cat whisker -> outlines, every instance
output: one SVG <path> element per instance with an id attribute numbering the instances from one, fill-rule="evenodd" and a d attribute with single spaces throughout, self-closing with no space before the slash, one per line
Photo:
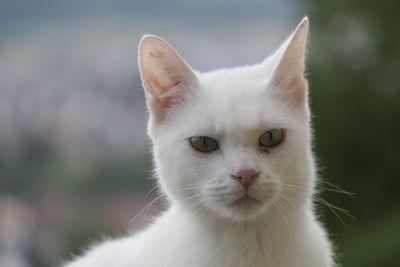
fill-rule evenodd
<path id="1" fill-rule="evenodd" d="M 326 191 L 334 192 L 344 194 L 354 199 L 355 199 L 355 193 L 350 192 L 342 190 L 333 189 L 321 186 L 318 186 L 317 184 L 317 188 Z"/>
<path id="2" fill-rule="evenodd" d="M 197 184 L 186 184 L 181 186 L 177 187 L 179 188 L 182 188 L 194 186 L 200 186 Z"/>
<path id="3" fill-rule="evenodd" d="M 285 185 L 297 187 L 302 188 L 309 188 L 309 186 L 305 185 L 302 183 L 294 183 L 290 181 L 285 181 L 283 184 Z"/>
<path id="4" fill-rule="evenodd" d="M 314 201 L 324 206 L 328 207 L 331 211 L 345 227 L 346 225 L 340 215 L 339 215 L 337 211 L 338 211 L 353 219 L 355 219 L 355 218 L 348 210 L 340 208 L 330 203 L 321 197 L 320 192 L 316 192 L 314 196 Z M 306 189 L 304 187 L 298 186 L 289 185 L 285 184 L 284 187 L 286 190 L 291 191 L 297 193 L 302 192 Z"/>
<path id="5" fill-rule="evenodd" d="M 351 216 L 350 211 L 338 207 L 330 203 L 324 199 L 320 196 L 319 195 L 315 195 L 314 197 L 314 201 L 327 207 L 331 210 L 331 211 L 337 218 L 342 224 L 342 225 L 346 227 L 347 226 L 344 222 L 340 215 L 339 215 L 337 211 L 339 211 L 341 212 L 352 219 L 356 219 L 352 214 Z"/>
<path id="6" fill-rule="evenodd" d="M 329 191 L 338 192 L 339 192 L 347 195 L 353 198 L 354 200 L 355 198 L 355 193 L 347 191 L 340 187 L 336 185 L 326 181 L 322 180 L 320 180 L 319 183 L 324 183 L 324 184 L 332 187 L 337 190 L 335 191 L 332 190 L 332 189 Z"/>
<path id="7" fill-rule="evenodd" d="M 191 187 L 187 186 L 189 187 L 181 187 L 174 190 L 173 190 L 174 192 L 183 191 L 187 191 L 191 190 L 196 189 L 199 187 L 197 186 L 189 186 Z"/>
<path id="8" fill-rule="evenodd" d="M 290 199 L 290 198 L 285 196 L 284 194 L 280 193 L 279 194 L 280 198 L 281 197 L 289 203 L 295 208 L 298 209 L 298 206 L 291 200 Z"/>
<path id="9" fill-rule="evenodd" d="M 159 184 L 158 183 L 154 183 L 156 184 L 151 188 L 151 190 L 144 196 L 147 197 L 156 190 L 159 190 L 160 188 Z"/>
<path id="10" fill-rule="evenodd" d="M 202 205 L 202 209 L 200 213 L 199 217 L 204 219 L 204 222 L 208 222 L 207 221 L 211 214 L 211 210 L 205 205 Z"/>
<path id="11" fill-rule="evenodd" d="M 355 193 L 354 193 L 347 191 L 340 187 L 331 183 L 321 180 L 319 181 L 318 181 L 316 186 L 317 188 L 318 189 L 344 194 L 354 199 L 355 199 Z M 296 185 L 301 185 L 302 182 L 294 179 L 290 179 L 285 183 Z M 322 186 L 318 183 L 324 183 L 325 185 L 326 186 Z M 332 188 L 326 187 L 328 186 L 334 187 Z"/>
<path id="12" fill-rule="evenodd" d="M 280 204 L 278 201 L 274 201 L 273 204 L 277 209 L 282 216 L 282 217 L 290 229 L 294 232 L 294 229 L 290 221 L 290 216 L 287 212 L 285 208 L 281 205 Z"/>
<path id="13" fill-rule="evenodd" d="M 323 202 L 323 203 L 328 205 L 332 207 L 334 209 L 340 211 L 346 215 L 353 219 L 354 219 L 356 218 L 352 215 L 351 215 L 350 211 L 342 208 L 340 208 L 330 203 L 321 197 L 322 196 L 316 195 L 317 200 L 319 200 Z"/>
<path id="14" fill-rule="evenodd" d="M 344 222 L 341 217 L 330 204 L 325 201 L 320 200 L 316 199 L 315 199 L 317 203 L 319 203 L 328 207 L 341 223 L 342 225 L 346 227 L 346 224 Z"/>
<path id="15" fill-rule="evenodd" d="M 186 202 L 195 198 L 201 195 L 201 193 L 196 193 L 198 194 L 195 194 L 182 200 L 182 203 Z"/>
<path id="16" fill-rule="evenodd" d="M 290 190 L 297 193 L 302 192 L 307 192 L 311 189 L 304 187 L 296 186 L 288 184 L 284 184 L 283 187 L 284 189 L 288 189 L 290 192 Z"/>
<path id="17" fill-rule="evenodd" d="M 158 200 L 163 197 L 166 197 L 162 194 L 161 194 L 154 199 L 148 204 L 138 213 L 127 223 L 130 224 L 139 216 L 145 211 L 149 211 L 147 210 Z M 146 213 L 147 215 L 147 212 Z"/>

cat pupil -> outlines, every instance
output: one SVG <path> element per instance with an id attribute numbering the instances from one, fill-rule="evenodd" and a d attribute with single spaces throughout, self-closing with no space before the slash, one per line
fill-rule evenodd
<path id="1" fill-rule="evenodd" d="M 281 129 L 273 129 L 271 130 L 270 130 L 261 135 L 259 139 L 259 144 L 261 147 L 268 148 L 274 147 L 280 144 L 283 140 L 284 135 L 284 131 Z"/>
<path id="2" fill-rule="evenodd" d="M 213 152 L 219 149 L 219 146 L 218 141 L 209 137 L 203 136 L 194 136 L 189 138 L 189 141 L 191 145 L 195 150 L 199 152 L 206 153 Z"/>

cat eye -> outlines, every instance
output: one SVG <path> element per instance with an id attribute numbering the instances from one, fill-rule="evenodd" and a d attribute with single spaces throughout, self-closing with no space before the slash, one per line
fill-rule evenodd
<path id="1" fill-rule="evenodd" d="M 266 148 L 266 149 L 274 147 L 278 145 L 283 141 L 284 135 L 284 131 L 281 129 L 271 129 L 271 130 L 264 132 L 259 138 L 259 144 L 262 148 Z"/>
<path id="2" fill-rule="evenodd" d="M 206 153 L 214 152 L 215 151 L 219 149 L 219 146 L 218 141 L 209 137 L 203 136 L 195 136 L 189 138 L 189 141 L 192 147 L 199 152 Z"/>

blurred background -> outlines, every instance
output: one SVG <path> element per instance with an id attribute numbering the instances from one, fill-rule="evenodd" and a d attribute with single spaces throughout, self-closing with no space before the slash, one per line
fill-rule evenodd
<path id="1" fill-rule="evenodd" d="M 159 200 L 143 210 L 156 196 L 152 191 L 150 145 L 145 133 L 147 115 L 137 67 L 136 45 L 143 34 L 150 33 L 160 35 L 172 43 L 195 69 L 203 71 L 261 61 L 285 39 L 306 13 L 311 19 L 308 66 L 316 142 L 315 150 L 318 157 L 322 182 L 318 210 L 336 245 L 338 261 L 344 266 L 400 266 L 400 171 L 400 22 L 398 1 L 341 0 L 331 1 L 303 0 L 235 0 L 171 1 L 87 0 L 54 1 L 50 0 L 0 0 L 0 267 L 49 267 L 107 236 L 118 237 L 130 229 L 141 227 L 151 215 L 159 213 L 166 206 Z M 335 185 L 355 195 L 345 194 Z"/>

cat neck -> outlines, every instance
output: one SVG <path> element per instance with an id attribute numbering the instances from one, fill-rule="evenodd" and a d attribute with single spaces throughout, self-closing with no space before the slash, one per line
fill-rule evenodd
<path id="1" fill-rule="evenodd" d="M 284 211 L 271 207 L 268 213 L 254 220 L 244 221 L 240 222 L 209 215 L 205 215 L 201 216 L 197 213 L 181 207 L 177 205 L 172 205 L 165 215 L 165 221 L 168 225 L 169 232 L 180 231 L 183 237 L 179 239 L 174 238 L 177 246 L 184 250 L 189 246 L 197 243 L 196 250 L 202 258 L 214 255 L 216 260 L 225 263 L 216 266 L 248 266 L 249 261 L 254 266 L 264 266 L 274 265 L 275 257 L 280 257 L 284 258 L 287 251 L 295 249 L 292 247 L 302 239 L 301 234 L 306 232 L 307 226 L 308 216 L 311 216 L 307 210 L 292 209 Z"/>

